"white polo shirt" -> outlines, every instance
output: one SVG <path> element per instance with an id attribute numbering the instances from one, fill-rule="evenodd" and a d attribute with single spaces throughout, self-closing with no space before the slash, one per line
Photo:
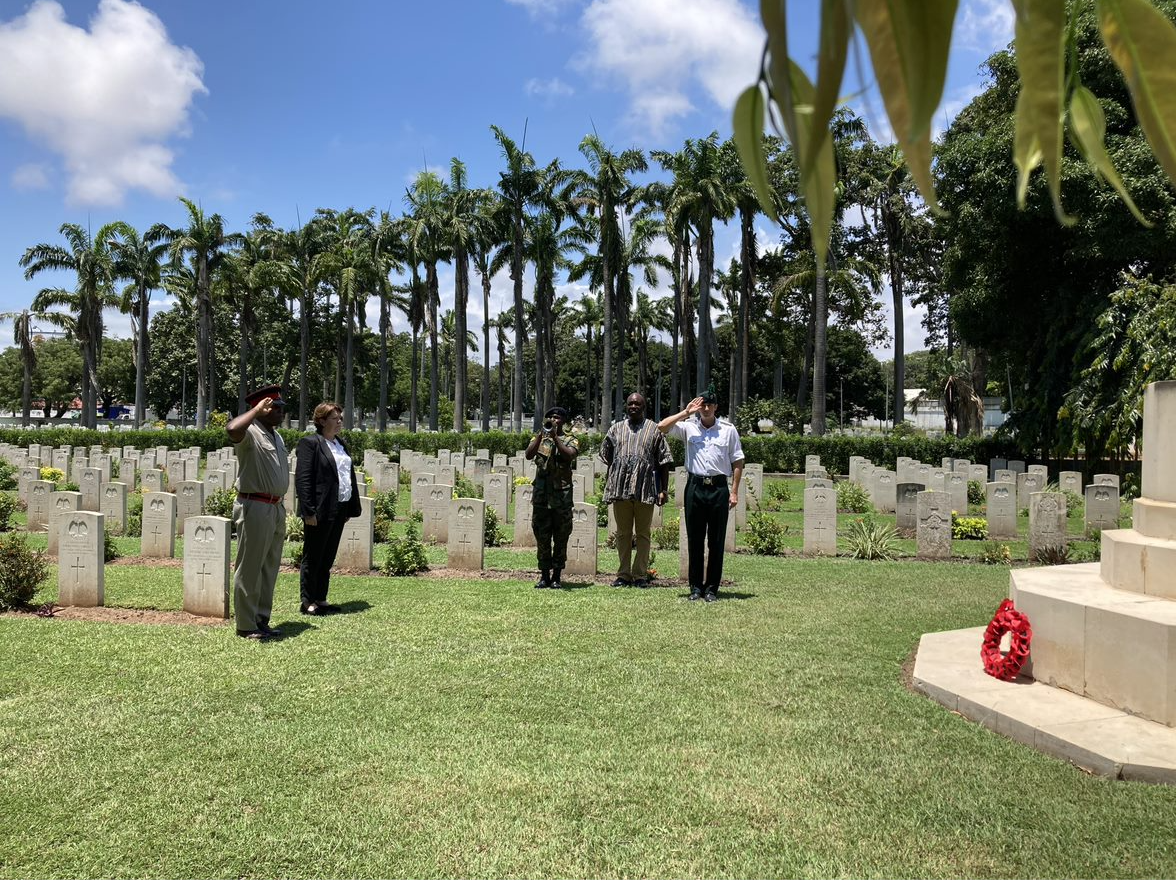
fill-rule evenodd
<path id="1" fill-rule="evenodd" d="M 669 434 L 684 441 L 686 452 L 686 468 L 688 473 L 703 476 L 731 476 L 734 463 L 745 459 L 738 433 L 733 424 L 717 419 L 710 428 L 704 428 L 698 417 L 692 417 L 684 421 L 676 423 L 670 428 Z"/>

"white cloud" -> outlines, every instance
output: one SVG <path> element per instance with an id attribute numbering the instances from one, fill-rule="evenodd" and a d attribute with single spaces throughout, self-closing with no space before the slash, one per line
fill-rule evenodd
<path id="1" fill-rule="evenodd" d="M 188 133 L 188 111 L 196 93 L 207 92 L 202 82 L 203 64 L 192 50 L 172 44 L 161 21 L 153 12 L 130 0 L 101 0 L 88 30 L 68 23 L 61 5 L 53 0 L 36 0 L 23 15 L 0 24 L 0 116 L 20 123 L 30 137 L 61 156 L 68 176 L 68 198 L 73 202 L 91 205 L 118 205 L 128 189 L 141 189 L 161 197 L 171 198 L 183 189 L 172 169 L 174 154 L 164 143 L 171 137 Z"/>
<path id="2" fill-rule="evenodd" d="M 48 166 L 40 163 L 31 163 L 17 167 L 11 177 L 11 183 L 14 189 L 21 191 L 38 190 L 46 189 L 50 186 Z"/>
<path id="3" fill-rule="evenodd" d="M 536 97 L 550 99 L 569 97 L 574 94 L 574 88 L 556 77 L 546 80 L 534 78 L 528 79 L 524 85 L 524 93 L 529 97 Z"/>
<path id="4" fill-rule="evenodd" d="M 656 136 L 665 131 L 671 123 L 695 110 L 687 91 L 700 86 L 707 97 L 722 108 L 730 108 L 740 91 L 755 80 L 764 41 L 763 30 L 748 8 L 736 0 L 592 0 L 580 20 L 589 37 L 590 46 L 577 62 L 579 66 L 617 81 L 631 93 L 630 117 Z"/>
<path id="5" fill-rule="evenodd" d="M 966 0 L 962 5 L 962 15 L 956 29 L 956 38 L 961 47 L 988 54 L 1005 48 L 1013 38 L 1015 15 L 1012 5 L 1005 0 Z"/>
<path id="6" fill-rule="evenodd" d="M 533 17 L 551 17 L 556 15 L 573 2 L 573 0 L 505 0 L 509 4 L 522 7 Z"/>

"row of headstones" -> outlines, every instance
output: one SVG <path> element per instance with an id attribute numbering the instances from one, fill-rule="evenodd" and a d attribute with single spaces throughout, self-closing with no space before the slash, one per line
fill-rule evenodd
<path id="1" fill-rule="evenodd" d="M 56 491 L 56 484 L 50 481 L 37 480 L 30 483 L 27 513 L 27 531 L 32 532 L 48 530 L 48 552 L 55 553 L 58 521 L 76 511 L 101 512 L 112 534 L 122 534 L 128 519 L 127 486 L 120 482 L 102 483 L 98 495 L 69 491 Z M 174 537 L 183 532 L 186 519 L 203 514 L 203 485 L 197 481 L 178 484 L 175 493 L 149 492 L 145 494 L 142 515 L 142 556 L 174 556 Z M 162 551 L 163 534 L 172 540 L 171 550 Z"/>
<path id="2" fill-rule="evenodd" d="M 931 486 L 915 481 L 895 483 L 897 473 L 879 469 L 859 456 L 850 459 L 851 479 L 870 484 L 871 499 L 880 511 L 896 513 L 897 527 L 915 531 L 920 558 L 945 558 L 951 556 L 951 512 L 967 511 L 967 479 L 987 477 L 989 469 L 963 460 L 943 459 L 944 468 L 937 470 L 909 458 L 898 458 L 896 470 L 906 475 L 927 473 Z M 1018 538 L 1017 511 L 1028 508 L 1030 515 L 1030 553 L 1065 541 L 1065 496 L 1060 493 L 1041 493 L 1049 474 L 1044 466 L 1031 466 L 1025 471 L 1023 462 L 1011 462 L 1022 469 L 994 468 L 996 479 L 986 485 L 989 535 L 994 538 Z M 813 554 L 836 554 L 837 498 L 817 455 L 806 459 L 806 484 L 804 504 L 804 551 Z M 1118 476 L 1100 473 L 1085 491 L 1085 520 L 1087 529 L 1115 528 L 1118 524 L 1119 504 Z M 1062 487 L 1081 489 L 1081 473 L 1063 471 L 1058 477 Z M 1062 518 L 1060 532 L 1055 518 L 1060 507 Z M 951 486 L 953 491 L 943 492 L 943 485 Z M 1008 464 L 1003 459 L 991 463 Z"/>

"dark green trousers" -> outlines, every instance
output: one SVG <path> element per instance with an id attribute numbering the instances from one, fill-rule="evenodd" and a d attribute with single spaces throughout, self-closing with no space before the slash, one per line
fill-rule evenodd
<path id="1" fill-rule="evenodd" d="M 537 543 L 538 566 L 541 571 L 549 571 L 553 569 L 563 569 L 566 565 L 568 541 L 572 530 L 572 507 L 553 508 L 535 505 L 532 512 L 532 527 Z"/>
<path id="2" fill-rule="evenodd" d="M 691 587 L 704 587 L 708 590 L 717 590 L 721 580 L 725 546 L 725 538 L 729 513 L 729 491 L 726 478 L 714 478 L 712 485 L 706 485 L 700 477 L 689 475 L 684 496 L 689 567 L 689 583 Z M 704 580 L 703 564 L 704 555 L 709 548 Z"/>

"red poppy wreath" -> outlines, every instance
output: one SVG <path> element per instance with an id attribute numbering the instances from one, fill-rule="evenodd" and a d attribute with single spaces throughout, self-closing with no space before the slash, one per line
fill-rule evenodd
<path id="1" fill-rule="evenodd" d="M 1011 600 L 1004 599 L 985 632 L 981 649 L 981 656 L 986 673 L 1001 680 L 1011 681 L 1016 678 L 1029 656 L 1032 631 L 1028 617 L 1017 610 Z M 1007 654 L 1002 654 L 1001 642 L 1005 632 L 1011 635 L 1010 647 Z"/>

